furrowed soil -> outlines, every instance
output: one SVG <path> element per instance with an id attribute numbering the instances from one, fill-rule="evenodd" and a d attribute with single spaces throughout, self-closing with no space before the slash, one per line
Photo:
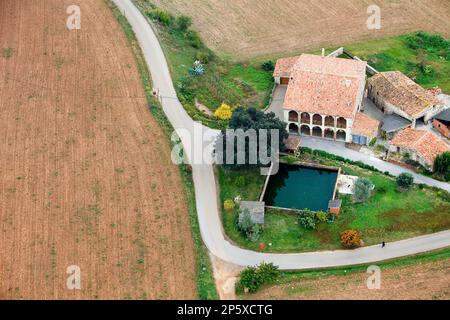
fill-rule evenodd
<path id="1" fill-rule="evenodd" d="M 401 299 L 421 299 L 428 300 L 435 299 L 450 300 L 450 260 L 446 259 L 438 261 L 416 264 L 397 268 L 387 269 L 381 268 L 381 288 L 368 290 L 366 282 L 370 275 L 365 272 L 357 272 L 346 275 L 341 275 L 331 276 L 313 279 L 306 279 L 287 284 L 270 287 L 262 290 L 256 294 L 247 296 L 248 299 L 341 299 L 347 300 L 352 299 L 374 300 Z"/>
<path id="2" fill-rule="evenodd" d="M 159 6 L 175 14 L 184 14 L 193 17 L 194 28 L 200 32 L 202 38 L 208 46 L 219 54 L 241 60 L 257 57 L 285 55 L 315 50 L 322 47 L 341 46 L 355 42 L 408 33 L 419 30 L 437 32 L 450 37 L 450 0 L 399 0 L 395 1 L 379 0 L 276 0 L 155 0 L 150 0 Z M 371 14 L 367 13 L 369 5 L 379 5 L 381 12 L 381 30 L 371 30 L 367 29 L 367 21 Z"/>
<path id="3" fill-rule="evenodd" d="M 131 49 L 119 24 L 103 0 L 85 0 L 77 2 L 81 9 L 81 30 L 68 30 L 66 10 L 74 1 L 60 0 L 1 0 L 0 6 L 0 298 L 5 299 L 191 299 L 197 298 L 194 251 L 184 190 L 178 168 L 171 163 L 169 142 L 148 109 L 143 87 Z M 81 290 L 68 290 L 67 285 L 67 268 L 73 264 L 81 269 Z"/>

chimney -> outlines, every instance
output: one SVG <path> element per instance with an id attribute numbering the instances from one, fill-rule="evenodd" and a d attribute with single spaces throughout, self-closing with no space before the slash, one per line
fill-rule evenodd
<path id="1" fill-rule="evenodd" d="M 325 48 L 322 48 L 322 57 L 325 57 Z"/>

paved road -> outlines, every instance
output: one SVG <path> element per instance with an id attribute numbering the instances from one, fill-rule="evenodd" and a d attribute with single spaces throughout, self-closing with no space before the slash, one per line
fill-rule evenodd
<path id="1" fill-rule="evenodd" d="M 344 250 L 295 254 L 273 254 L 261 253 L 242 249 L 225 240 L 219 213 L 215 179 L 212 166 L 207 164 L 192 164 L 195 189 L 197 210 L 202 238 L 205 244 L 212 254 L 226 261 L 239 265 L 254 265 L 263 261 L 272 262 L 282 269 L 307 269 L 370 263 L 450 246 L 450 231 L 443 232 L 388 244 L 386 248 L 382 249 L 378 246 L 366 247 L 349 251 Z M 154 86 L 163 95 L 162 104 L 165 113 L 175 129 L 180 129 L 193 135 L 196 129 L 193 120 L 189 117 L 176 97 L 176 95 L 165 58 L 157 38 L 145 19 L 129 0 L 113 0 L 125 15 L 135 32 L 142 49 L 152 75 Z M 204 147 L 207 151 L 205 156 L 208 157 L 212 148 L 210 142 L 217 132 L 204 127 L 199 127 L 204 133 L 204 139 L 198 138 L 192 140 L 187 137 L 183 139 L 183 145 L 186 150 L 194 150 L 197 155 Z M 190 157 L 191 162 L 195 162 L 196 158 Z M 199 142 L 199 146 L 195 146 L 195 142 Z"/>

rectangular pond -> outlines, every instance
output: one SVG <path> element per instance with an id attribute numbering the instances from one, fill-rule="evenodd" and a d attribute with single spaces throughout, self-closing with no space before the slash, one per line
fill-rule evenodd
<path id="1" fill-rule="evenodd" d="M 273 176 L 270 176 L 268 182 L 263 198 L 267 206 L 279 207 L 289 209 L 301 210 L 308 209 L 315 211 L 327 211 L 329 201 L 333 199 L 336 184 L 339 170 L 334 170 L 322 168 L 309 167 L 298 165 L 291 165 L 284 163 L 280 163 L 279 172 Z"/>

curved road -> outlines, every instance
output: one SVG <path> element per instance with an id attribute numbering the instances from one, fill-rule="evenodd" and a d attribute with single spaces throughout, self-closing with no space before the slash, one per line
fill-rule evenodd
<path id="1" fill-rule="evenodd" d="M 366 247 L 348 251 L 342 250 L 292 254 L 275 254 L 254 252 L 237 247 L 225 239 L 219 212 L 216 190 L 216 183 L 212 165 L 206 164 L 196 164 L 195 157 L 190 157 L 195 188 L 197 210 L 202 238 L 205 244 L 212 254 L 225 261 L 243 266 L 258 264 L 263 261 L 273 263 L 283 269 L 309 269 L 370 263 L 437 249 L 450 246 L 450 231 L 442 232 L 387 244 L 383 249 L 379 246 Z M 161 97 L 163 109 L 169 120 L 182 138 L 183 146 L 186 151 L 193 150 L 192 154 L 197 155 L 204 153 L 209 161 L 212 148 L 211 142 L 218 132 L 197 124 L 190 118 L 177 98 L 166 60 L 163 51 L 155 34 L 143 15 L 139 11 L 129 0 L 113 0 L 127 18 L 134 31 L 142 49 L 153 79 L 154 88 L 158 90 Z M 186 133 L 193 137 L 194 143 Z M 203 138 L 197 134 L 203 132 Z"/>

